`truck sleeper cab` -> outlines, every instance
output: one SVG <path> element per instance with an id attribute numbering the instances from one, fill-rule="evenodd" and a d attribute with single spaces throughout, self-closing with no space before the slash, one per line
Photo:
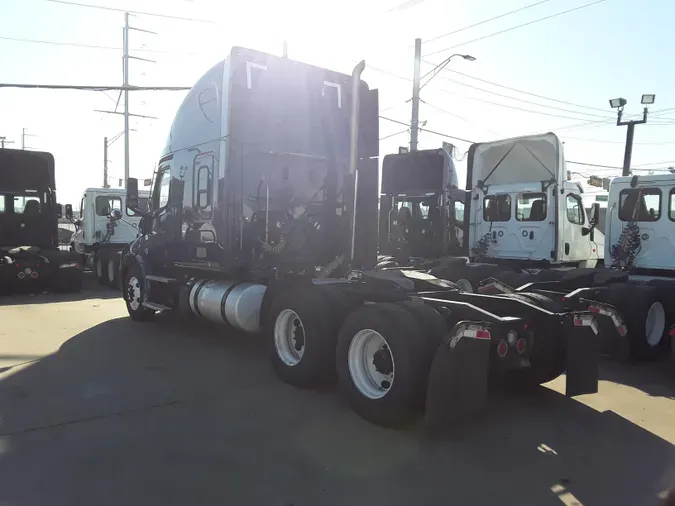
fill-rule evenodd
<path id="1" fill-rule="evenodd" d="M 552 313 L 518 300 L 492 296 L 464 295 L 442 280 L 416 272 L 387 273 L 370 271 L 377 259 L 378 135 L 377 93 L 359 79 L 365 63 L 358 64 L 350 76 L 241 48 L 234 48 L 228 58 L 208 71 L 188 94 L 175 119 L 140 228 L 141 235 L 124 249 L 119 275 L 129 316 L 136 321 L 151 320 L 159 312 L 196 316 L 243 331 L 263 334 L 274 371 L 283 382 L 310 389 L 331 380 L 337 374 L 340 389 L 360 416 L 382 425 L 402 425 L 416 416 L 426 398 L 426 418 L 455 419 L 457 414 L 468 415 L 485 399 L 489 370 L 524 371 L 523 379 L 535 383 L 568 370 L 568 395 L 597 391 L 594 315 L 586 311 L 566 314 Z M 135 210 L 138 204 L 137 180 L 127 180 L 127 205 Z M 538 348 L 542 358 L 531 355 Z"/>

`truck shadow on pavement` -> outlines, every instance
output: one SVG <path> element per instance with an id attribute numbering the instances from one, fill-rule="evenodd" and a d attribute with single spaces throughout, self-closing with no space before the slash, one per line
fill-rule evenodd
<path id="1" fill-rule="evenodd" d="M 675 454 L 671 444 L 610 411 L 601 413 L 544 387 L 523 395 L 503 394 L 493 399 L 487 418 L 441 439 L 428 437 L 419 427 L 403 431 L 386 430 L 358 419 L 332 392 L 300 391 L 281 383 L 270 370 L 263 339 L 209 326 L 192 326 L 164 318 L 155 323 L 136 323 L 122 317 L 95 326 L 65 341 L 57 353 L 31 364 L 16 367 L 0 375 L 0 504 L 24 505 L 119 504 L 316 506 L 405 505 L 559 505 L 574 498 L 582 506 L 656 504 L 656 494 L 675 479 Z"/>
<path id="2" fill-rule="evenodd" d="M 80 292 L 76 293 L 57 293 L 45 292 L 32 294 L 18 293 L 10 295 L 0 295 L 0 306 L 30 305 L 35 304 L 45 304 L 59 302 L 72 302 L 90 299 L 104 299 L 121 298 L 120 291 L 107 287 L 97 287 L 84 289 Z"/>
<path id="3" fill-rule="evenodd" d="M 600 375 L 600 380 L 621 384 L 635 388 L 650 396 L 657 397 L 662 397 L 675 400 L 675 360 L 670 357 L 656 362 L 630 363 L 619 363 L 613 360 L 603 360 Z"/>

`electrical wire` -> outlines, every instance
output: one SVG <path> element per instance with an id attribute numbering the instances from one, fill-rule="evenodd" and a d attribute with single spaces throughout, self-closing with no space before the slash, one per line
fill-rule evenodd
<path id="1" fill-rule="evenodd" d="M 444 71 L 460 75 L 464 77 L 508 90 L 542 99 L 551 101 L 580 108 L 603 112 L 607 112 L 606 109 L 579 104 L 557 99 L 511 87 L 463 73 L 453 69 L 445 68 Z M 433 63 L 423 60 L 422 62 L 430 65 L 434 65 Z"/>
<path id="2" fill-rule="evenodd" d="M 209 20 L 185 17 L 154 13 L 150 12 L 135 11 L 131 10 L 106 6 L 87 4 L 62 0 L 46 0 L 47 2 L 73 6 L 89 8 L 133 14 L 182 21 L 202 23 L 207 24 L 218 25 L 218 23 Z"/>
<path id="3" fill-rule="evenodd" d="M 378 139 L 381 141 L 384 140 L 400 135 L 404 133 L 408 133 L 410 129 L 406 128 L 407 129 L 403 130 L 387 135 Z"/>
<path id="4" fill-rule="evenodd" d="M 537 106 L 570 113 L 606 119 L 610 119 L 614 120 L 614 118 L 606 115 L 601 115 L 593 113 L 590 113 L 548 105 L 537 102 L 527 100 L 496 92 L 475 86 L 452 79 L 440 77 L 439 79 L 461 85 L 473 89 L 505 98 Z"/>
<path id="5" fill-rule="evenodd" d="M 593 2 L 544 17 L 533 20 L 529 22 L 518 25 L 483 36 L 458 44 L 423 55 L 425 56 L 430 56 L 444 52 L 475 42 L 489 38 L 537 23 L 550 19 L 595 5 L 607 1 L 605 0 L 596 0 Z"/>
<path id="6" fill-rule="evenodd" d="M 551 1 L 552 0 L 541 0 L 539 1 L 525 6 L 493 17 L 452 31 L 447 33 L 424 40 L 423 39 L 423 43 L 429 43 L 455 34 L 484 24 L 522 11 Z"/>
<path id="7" fill-rule="evenodd" d="M 443 137 L 468 143 L 473 145 L 473 141 L 446 134 L 441 132 L 434 131 L 426 128 L 418 128 L 418 130 L 422 131 Z M 409 124 L 405 122 L 380 115 L 379 118 L 394 123 L 402 125 L 409 126 Z"/>
<path id="8" fill-rule="evenodd" d="M 42 89 L 65 90 L 96 91 L 121 91 L 125 90 L 130 91 L 181 91 L 190 90 L 192 87 L 173 87 L 151 86 L 135 86 L 131 85 L 125 86 L 97 86 L 75 85 L 56 85 L 4 83 L 0 83 L 0 88 Z"/>
<path id="9" fill-rule="evenodd" d="M 26 43 L 30 43 L 50 45 L 71 47 L 91 49 L 105 50 L 124 51 L 121 47 L 110 46 L 68 42 L 44 40 L 45 39 L 32 39 L 0 36 L 0 40 Z M 142 48 L 131 48 L 129 52 L 141 52 L 189 56 L 199 56 L 199 53 L 187 53 L 171 51 Z"/>
<path id="10" fill-rule="evenodd" d="M 394 7 L 388 10 L 390 11 L 387 12 L 392 12 L 404 10 L 415 6 L 425 1 L 426 0 L 409 0 L 405 2 Z"/>

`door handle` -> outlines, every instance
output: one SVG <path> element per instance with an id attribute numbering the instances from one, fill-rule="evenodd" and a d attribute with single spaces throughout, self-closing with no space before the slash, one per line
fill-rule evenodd
<path id="1" fill-rule="evenodd" d="M 529 236 L 530 240 L 533 240 L 534 236 L 534 231 L 530 231 Z"/>

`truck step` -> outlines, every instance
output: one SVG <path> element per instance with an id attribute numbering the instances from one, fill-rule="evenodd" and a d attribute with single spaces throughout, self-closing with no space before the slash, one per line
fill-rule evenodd
<path id="1" fill-rule="evenodd" d="M 159 311 L 171 310 L 173 308 L 158 303 L 148 302 L 143 302 L 142 305 L 143 307 L 154 310 Z"/>
<path id="2" fill-rule="evenodd" d="M 186 262 L 182 261 L 174 262 L 174 267 L 186 269 L 205 270 L 207 271 L 220 272 L 222 271 L 221 267 L 215 262 L 207 261 L 194 261 Z"/>
<path id="3" fill-rule="evenodd" d="M 147 281 L 152 281 L 156 282 L 169 284 L 170 283 L 175 283 L 177 280 L 174 278 L 165 277 L 161 276 L 153 275 L 146 275 L 145 277 Z"/>

